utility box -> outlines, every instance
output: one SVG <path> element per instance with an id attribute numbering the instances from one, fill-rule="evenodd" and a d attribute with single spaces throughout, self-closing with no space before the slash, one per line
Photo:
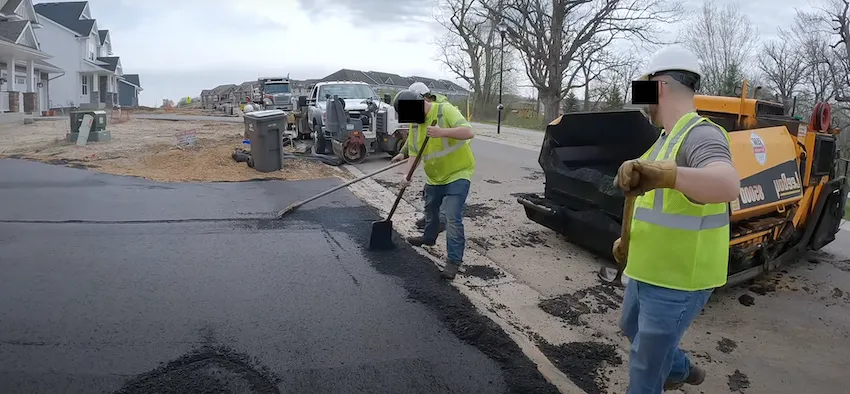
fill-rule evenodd
<path id="1" fill-rule="evenodd" d="M 281 170 L 283 166 L 283 145 L 282 138 L 285 132 L 287 113 L 281 110 L 265 110 L 252 112 L 243 115 L 246 133 L 250 141 L 251 157 L 254 169 L 261 172 L 271 172 Z"/>
<path id="2" fill-rule="evenodd" d="M 107 115 L 106 111 L 100 110 L 79 110 L 70 112 L 70 132 L 67 136 L 68 142 L 76 142 L 79 135 L 80 128 L 82 124 L 84 116 L 89 114 L 92 118 L 92 125 L 87 140 L 89 142 L 103 142 L 111 139 L 111 135 L 107 128 Z"/>

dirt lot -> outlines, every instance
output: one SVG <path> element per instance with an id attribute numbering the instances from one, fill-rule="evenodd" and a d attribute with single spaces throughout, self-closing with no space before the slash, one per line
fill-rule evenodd
<path id="1" fill-rule="evenodd" d="M 131 119 L 127 121 L 110 123 L 107 127 L 113 138 L 108 142 L 90 143 L 81 148 L 65 140 L 70 127 L 67 120 L 41 121 L 28 125 L 5 125 L 0 128 L 0 157 L 21 158 L 115 174 L 137 176 L 157 181 L 170 182 L 193 181 L 205 182 L 220 181 L 245 181 L 255 179 L 271 179 L 296 180 L 346 176 L 343 171 L 317 162 L 297 159 L 286 159 L 282 171 L 262 173 L 232 160 L 231 153 L 242 145 L 243 125 L 238 123 Z M 178 147 L 178 133 L 195 132 L 196 142 L 192 147 Z"/>
<path id="2" fill-rule="evenodd" d="M 162 108 L 140 107 L 133 108 L 128 110 L 131 114 L 159 114 L 178 115 L 201 116 L 225 116 L 224 111 L 209 109 L 205 109 L 193 106 L 193 107 L 172 108 L 167 110 Z"/>

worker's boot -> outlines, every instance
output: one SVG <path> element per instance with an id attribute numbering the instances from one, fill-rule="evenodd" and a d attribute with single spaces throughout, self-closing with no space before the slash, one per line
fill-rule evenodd
<path id="1" fill-rule="evenodd" d="M 440 274 L 441 278 L 447 279 L 449 280 L 454 279 L 458 271 L 460 263 L 448 261 Z"/>
<path id="2" fill-rule="evenodd" d="M 427 240 L 425 237 L 421 236 L 414 236 L 412 237 L 408 237 L 407 240 L 412 246 L 420 246 L 424 245 L 431 246 L 435 245 L 436 241 L 437 240 Z"/>
<path id="3" fill-rule="evenodd" d="M 705 379 L 705 371 L 701 368 L 695 365 L 691 365 L 689 370 L 689 374 L 687 378 L 683 381 L 677 381 L 667 380 L 664 385 L 664 390 L 675 390 L 681 388 L 685 384 L 694 385 L 700 385 Z"/>
<path id="4" fill-rule="evenodd" d="M 422 217 L 416 221 L 416 227 L 421 230 L 425 228 L 426 222 L 426 220 L 424 216 Z M 444 231 L 446 226 L 445 222 L 441 220 L 439 225 L 439 229 L 438 232 L 441 232 L 440 233 Z"/>

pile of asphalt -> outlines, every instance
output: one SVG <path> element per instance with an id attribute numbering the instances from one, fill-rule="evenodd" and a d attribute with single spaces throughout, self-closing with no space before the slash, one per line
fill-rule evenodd
<path id="1" fill-rule="evenodd" d="M 435 315 L 458 339 L 475 347 L 501 367 L 509 393 L 558 393 L 557 389 L 542 376 L 533 362 L 524 355 L 518 345 L 494 322 L 477 311 L 475 307 L 458 289 L 439 277 L 438 269 L 431 260 L 419 254 L 394 232 L 394 242 L 397 246 L 394 250 L 380 252 L 366 251 L 369 239 L 372 222 L 380 218 L 379 212 L 370 207 L 348 207 L 298 211 L 291 213 L 291 219 L 315 222 L 330 230 L 344 233 L 363 246 L 363 252 L 378 272 L 399 278 L 402 286 L 408 293 L 409 298 L 427 306 Z M 277 220 L 270 220 L 268 226 L 285 225 Z"/>
<path id="2" fill-rule="evenodd" d="M 225 346 L 203 346 L 146 373 L 137 376 L 125 383 L 115 394 L 143 394 L 152 393 L 165 394 L 204 393 L 235 393 L 240 392 L 249 393 L 280 394 L 277 385 L 281 380 L 266 367 L 259 365 L 249 356 L 235 351 Z"/>

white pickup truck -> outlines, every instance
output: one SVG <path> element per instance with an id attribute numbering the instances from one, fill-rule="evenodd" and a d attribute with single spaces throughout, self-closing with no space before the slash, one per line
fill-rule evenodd
<path id="1" fill-rule="evenodd" d="M 324 125 L 326 121 L 327 100 L 335 95 L 345 101 L 345 109 L 352 118 L 360 118 L 361 114 L 366 114 L 368 106 L 366 100 L 371 99 L 377 102 L 379 98 L 370 85 L 363 82 L 351 81 L 328 81 L 317 83 L 312 89 L 310 94 L 307 98 L 309 126 L 312 133 L 317 151 L 323 151 L 325 146 L 332 137 L 326 133 Z M 378 111 L 388 111 L 387 125 L 370 125 L 371 117 L 364 118 L 364 128 L 363 133 L 368 140 L 375 140 L 376 132 L 387 132 L 391 133 L 402 126 L 398 124 L 397 117 L 391 103 L 378 102 Z"/>

